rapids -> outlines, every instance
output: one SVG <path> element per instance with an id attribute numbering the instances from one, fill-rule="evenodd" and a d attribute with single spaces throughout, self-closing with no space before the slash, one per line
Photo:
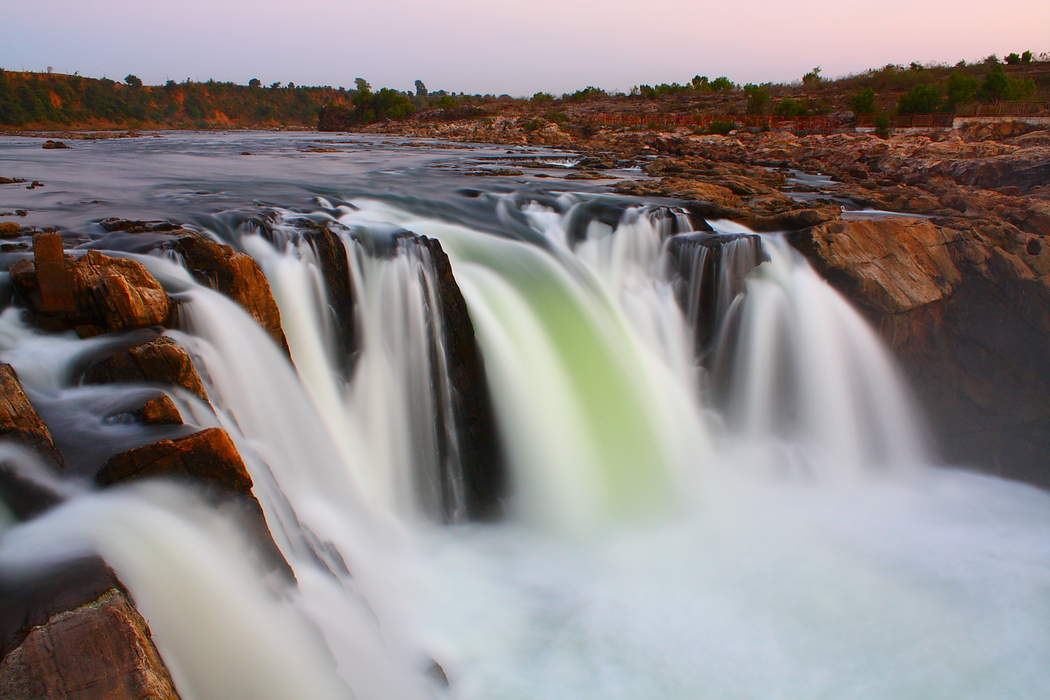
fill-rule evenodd
<path id="1" fill-rule="evenodd" d="M 274 539 L 297 575 L 294 584 L 266 572 L 238 525 L 239 513 L 209 506 L 187 487 L 158 481 L 96 491 L 78 471 L 60 478 L 23 453 L 3 453 L 23 474 L 61 494 L 65 503 L 24 524 L 0 514 L 0 569 L 7 578 L 80 554 L 99 552 L 128 585 L 184 698 L 530 699 L 535 698 L 1042 698 L 1050 693 L 1050 495 L 1031 487 L 942 466 L 895 363 L 860 316 L 777 234 L 758 235 L 728 221 L 692 221 L 675 207 L 577 191 L 546 191 L 508 184 L 454 193 L 455 180 L 420 176 L 430 162 L 449 167 L 479 155 L 426 155 L 372 142 L 361 157 L 383 178 L 369 190 L 363 174 L 282 197 L 280 177 L 253 178 L 268 202 L 250 203 L 231 185 L 214 212 L 194 211 L 197 228 L 254 256 L 269 279 L 291 349 L 291 362 L 241 307 L 195 282 L 176 259 L 140 254 L 119 235 L 85 242 L 137 258 L 181 303 L 181 327 L 167 332 L 194 355 L 215 409 L 181 391 L 172 394 L 189 423 L 226 428 L 246 461 Z M 116 419 L 134 385 L 73 386 L 74 368 L 99 341 L 39 333 L 10 308 L 0 314 L 0 360 L 13 364 L 39 412 L 64 439 L 63 451 L 90 454 L 102 443 L 125 448 L 158 439 L 150 430 Z M 460 432 L 435 258 L 410 233 L 439 241 L 468 307 L 487 378 L 508 484 L 494 522 L 469 518 L 465 436 Z M 325 223 L 344 244 L 354 318 L 340 318 L 303 222 Z M 199 152 L 178 147 L 153 163 L 192 188 L 205 176 L 187 174 Z M 104 189 L 130 212 L 145 211 L 152 201 L 184 213 L 193 204 L 120 192 L 119 182 Z M 249 173 L 225 157 L 208 186 Z M 357 341 L 350 357 L 339 337 L 348 323 Z M 279 140 L 261 136 L 255 150 L 278 149 Z M 294 155 L 290 179 L 307 167 Z"/>

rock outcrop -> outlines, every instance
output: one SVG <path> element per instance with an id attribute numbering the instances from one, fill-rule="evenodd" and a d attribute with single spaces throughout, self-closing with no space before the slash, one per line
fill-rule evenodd
<path id="1" fill-rule="evenodd" d="M 183 230 L 180 235 L 171 242 L 170 247 L 181 254 L 188 269 L 197 281 L 228 296 L 243 307 L 263 328 L 283 351 L 288 354 L 288 345 L 281 326 L 280 312 L 273 297 L 266 277 L 254 259 L 245 254 L 234 251 L 231 247 L 214 242 L 196 233 Z"/>
<path id="2" fill-rule="evenodd" d="M 95 600 L 52 616 L 44 623 L 29 630 L 22 642 L 0 660 L 0 697 L 48 700 L 102 700 L 112 698 L 126 698 L 162 700 L 177 700 L 178 696 L 173 682 L 154 645 L 147 625 L 121 589 L 110 588 Z"/>
<path id="3" fill-rule="evenodd" d="M 47 463 L 59 467 L 64 463 L 47 426 L 40 418 L 23 389 L 13 368 L 7 364 L 0 364 L 0 440 L 16 442 L 39 456 Z M 22 519 L 32 517 L 59 502 L 59 497 L 43 486 L 16 472 L 12 465 L 0 460 L 0 500 L 15 517 Z"/>
<path id="4" fill-rule="evenodd" d="M 86 337 L 108 332 L 162 325 L 168 320 L 172 308 L 167 295 L 159 283 L 140 263 L 129 259 L 110 257 L 93 250 L 76 259 L 68 257 L 63 252 L 61 235 L 51 233 L 34 236 L 34 259 L 17 261 L 10 269 L 16 292 L 31 311 L 31 318 L 38 325 L 49 330 L 75 329 L 80 336 Z"/>
<path id="5" fill-rule="evenodd" d="M 109 485 L 134 479 L 161 476 L 186 477 L 211 484 L 219 488 L 239 493 L 250 493 L 252 480 L 233 442 L 222 429 L 212 428 L 175 440 L 164 440 L 114 455 L 95 476 L 100 485 Z"/>
<path id="6" fill-rule="evenodd" d="M 191 392 L 207 403 L 208 397 L 203 382 L 189 354 L 170 337 L 161 336 L 152 340 L 118 351 L 92 363 L 84 371 L 82 379 L 85 383 L 102 384 L 121 382 L 148 382 L 179 386 Z"/>
<path id="7" fill-rule="evenodd" d="M 453 390 L 452 403 L 453 419 L 458 439 L 459 456 L 464 480 L 467 518 L 486 519 L 499 515 L 500 499 L 504 496 L 507 485 L 506 467 L 503 463 L 501 442 L 495 420 L 486 373 L 467 306 L 455 278 L 448 258 L 437 240 L 419 236 L 416 241 L 427 250 L 433 267 L 445 333 L 444 344 L 448 359 L 449 381 Z"/>
<path id="8" fill-rule="evenodd" d="M 1050 488 L 1050 472 L 1045 459 L 1050 439 L 1050 371 L 1050 275 L 1045 273 L 1041 240 L 1027 236 L 1008 225 L 960 220 L 884 219 L 837 222 L 794 233 L 790 239 L 831 283 L 864 310 L 899 357 L 938 435 L 947 459 Z"/>

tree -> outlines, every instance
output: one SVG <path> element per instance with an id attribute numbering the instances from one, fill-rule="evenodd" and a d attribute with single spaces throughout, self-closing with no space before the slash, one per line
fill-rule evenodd
<path id="1" fill-rule="evenodd" d="M 143 84 L 140 78 L 133 74 L 130 74 L 124 77 L 124 83 L 130 87 L 138 88 L 143 86 Z"/>
<path id="2" fill-rule="evenodd" d="M 873 114 L 876 110 L 876 93 L 872 88 L 868 87 L 854 93 L 849 97 L 848 102 L 851 110 L 857 115 L 864 115 Z"/>
<path id="3" fill-rule="evenodd" d="M 931 84 L 925 83 L 916 86 L 899 98 L 897 110 L 899 114 L 928 114 L 938 111 L 941 105 L 941 93 L 939 88 Z"/>
<path id="4" fill-rule="evenodd" d="M 820 66 L 816 66 L 809 72 L 804 75 L 802 79 L 803 84 L 808 87 L 814 87 L 820 84 L 823 80 L 820 74 L 822 70 Z"/>
<path id="5" fill-rule="evenodd" d="M 371 86 L 364 78 L 359 77 L 354 80 L 356 88 L 359 93 L 368 94 L 371 92 Z"/>
<path id="6" fill-rule="evenodd" d="M 1012 52 L 1006 56 L 1004 60 L 1009 65 L 1017 65 L 1021 63 L 1021 57 L 1017 52 Z"/>
<path id="7" fill-rule="evenodd" d="M 548 93 L 544 92 L 536 92 L 530 99 L 530 101 L 537 104 L 542 103 L 548 103 L 554 100 L 554 96 Z"/>
<path id="8" fill-rule="evenodd" d="M 954 72 L 949 75 L 946 86 L 946 105 L 949 109 L 953 109 L 959 105 L 973 101 L 976 97 L 979 89 L 979 82 L 977 78 L 963 73 Z"/>
<path id="9" fill-rule="evenodd" d="M 710 82 L 707 76 L 701 75 L 695 75 L 690 84 L 694 90 L 706 90 L 710 89 Z"/>
<path id="10" fill-rule="evenodd" d="M 1021 54 L 1020 61 L 1023 64 L 1028 64 L 1032 63 L 1033 59 L 1033 54 L 1031 50 L 1026 50 Z"/>
<path id="11" fill-rule="evenodd" d="M 771 99 L 770 93 L 768 85 L 748 84 L 744 86 L 744 90 L 747 97 L 747 113 L 752 114 L 764 114 L 766 111 Z"/>
<path id="12" fill-rule="evenodd" d="M 720 92 L 730 92 L 735 86 L 726 76 L 721 76 L 710 82 L 710 87 L 713 91 Z"/>
<path id="13" fill-rule="evenodd" d="M 424 98 L 428 96 L 428 91 L 423 81 L 417 79 L 414 84 L 415 88 L 415 92 L 417 97 Z"/>
<path id="14" fill-rule="evenodd" d="M 261 88 L 261 81 L 257 78 L 253 78 L 248 81 L 248 86 L 253 89 Z"/>

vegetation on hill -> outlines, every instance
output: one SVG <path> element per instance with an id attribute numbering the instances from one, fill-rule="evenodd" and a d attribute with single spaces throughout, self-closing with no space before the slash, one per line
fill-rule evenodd
<path id="1" fill-rule="evenodd" d="M 530 98 L 431 92 L 417 79 L 414 92 L 372 88 L 365 79 L 356 78 L 354 89 L 274 83 L 266 87 L 255 77 L 244 86 L 230 82 L 168 82 L 162 86 L 148 86 L 132 73 L 121 82 L 68 75 L 0 71 L 0 128 L 177 128 L 296 127 L 341 130 L 389 120 L 449 121 L 489 117 L 498 114 L 526 116 L 538 130 L 547 122 L 580 126 L 596 119 L 654 125 L 653 117 L 681 119 L 694 115 L 725 124 L 768 117 L 791 119 L 832 115 L 839 121 L 851 115 L 884 123 L 894 116 L 972 112 L 980 106 L 1025 101 L 1050 104 L 1050 54 L 1009 53 L 1003 61 L 993 55 L 977 63 L 888 65 L 836 80 L 825 79 L 818 65 L 792 84 L 736 84 L 726 76 L 695 75 L 688 83 L 639 84 L 626 93 L 612 93 L 593 85 L 559 96 L 540 91 Z"/>

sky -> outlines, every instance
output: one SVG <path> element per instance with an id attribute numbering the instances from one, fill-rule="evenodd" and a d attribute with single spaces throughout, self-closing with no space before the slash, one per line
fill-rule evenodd
<path id="1" fill-rule="evenodd" d="M 830 78 L 888 64 L 971 61 L 1015 51 L 1050 52 L 1050 0 L 836 0 L 743 3 L 730 0 L 231 0 L 38 0 L 0 0 L 0 67 L 10 70 L 47 70 L 120 80 L 131 72 L 148 84 L 187 79 L 245 82 L 256 76 L 266 85 L 274 82 L 353 87 L 354 77 L 364 77 L 373 85 L 410 89 L 418 78 L 430 88 L 459 92 L 528 95 L 541 90 L 558 94 L 591 85 L 622 91 L 640 83 L 686 82 L 696 75 L 727 76 L 737 83 L 797 80 L 816 65 Z"/>

